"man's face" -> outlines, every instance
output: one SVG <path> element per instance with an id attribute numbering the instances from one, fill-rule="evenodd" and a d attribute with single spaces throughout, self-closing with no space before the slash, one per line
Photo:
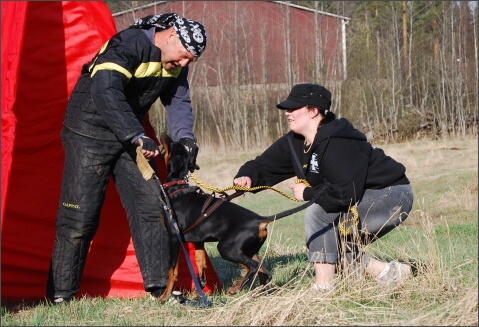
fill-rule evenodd
<path id="1" fill-rule="evenodd" d="M 184 67 L 188 65 L 192 62 L 196 62 L 198 58 L 185 49 L 175 31 L 169 34 L 167 41 L 165 45 L 162 49 L 162 55 L 161 62 L 164 69 L 169 70 L 179 66 Z"/>

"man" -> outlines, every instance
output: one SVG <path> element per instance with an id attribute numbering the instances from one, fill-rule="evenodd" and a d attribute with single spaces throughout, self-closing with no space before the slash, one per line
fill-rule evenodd
<path id="1" fill-rule="evenodd" d="M 158 145 L 145 135 L 142 121 L 153 103 L 159 98 L 166 108 L 170 133 L 173 139 L 183 144 L 190 152 L 190 171 L 197 169 L 196 160 L 198 149 L 193 131 L 193 116 L 187 78 L 189 63 L 197 61 L 206 46 L 206 33 L 202 24 L 179 16 L 173 13 L 150 15 L 137 20 L 133 25 L 113 36 L 100 50 L 90 62 L 84 65 L 67 107 L 61 136 L 65 153 L 65 160 L 52 258 L 47 287 L 47 297 L 53 299 L 54 304 L 70 301 L 78 291 L 89 247 L 98 227 L 108 181 L 112 176 L 128 218 L 132 239 L 146 291 L 156 298 L 162 293 L 166 285 L 169 255 L 168 248 L 168 235 L 160 220 L 163 213 L 157 197 L 142 176 L 136 164 L 136 148 L 141 146 L 141 152 L 148 161 L 159 154 Z"/>

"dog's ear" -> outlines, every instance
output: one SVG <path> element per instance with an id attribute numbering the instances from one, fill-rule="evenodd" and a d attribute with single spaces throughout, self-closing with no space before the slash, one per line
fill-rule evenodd
<path id="1" fill-rule="evenodd" d="M 168 168 L 168 172 L 166 180 L 167 182 L 169 181 L 176 180 L 180 180 L 184 179 L 187 173 L 187 169 L 185 174 L 185 169 L 183 169 L 183 161 L 180 157 L 176 156 L 173 155 L 169 161 L 168 164 L 170 165 L 166 168 Z"/>
<path id="2" fill-rule="evenodd" d="M 169 168 L 168 167 L 169 161 L 171 157 L 171 149 L 173 142 L 173 141 L 169 135 L 165 133 L 162 133 L 159 138 L 160 143 L 164 150 L 164 154 L 163 158 L 165 163 L 165 167 Z"/>
<path id="3" fill-rule="evenodd" d="M 167 170 L 166 182 L 185 179 L 189 172 L 188 167 L 189 155 L 185 147 L 181 144 L 173 141 L 169 136 L 165 134 L 160 136 L 160 142 L 165 150 L 165 162 Z"/>
<path id="4" fill-rule="evenodd" d="M 168 162 L 167 169 L 168 172 L 166 180 L 168 181 L 175 180 L 179 180 L 183 179 L 188 175 L 189 171 L 188 169 L 189 155 L 185 147 L 179 143 L 173 142 L 172 141 L 170 151 L 170 158 Z"/>

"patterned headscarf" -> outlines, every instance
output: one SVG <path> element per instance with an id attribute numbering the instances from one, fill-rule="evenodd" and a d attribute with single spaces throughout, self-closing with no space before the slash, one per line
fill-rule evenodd
<path id="1" fill-rule="evenodd" d="M 148 29 L 154 27 L 158 30 L 164 30 L 173 27 L 177 33 L 182 44 L 190 53 L 197 57 L 200 57 L 206 47 L 206 32 L 203 25 L 196 21 L 180 17 L 174 13 L 167 13 L 165 14 L 149 15 L 145 17 L 137 19 L 134 24 L 129 27 L 132 28 Z"/>

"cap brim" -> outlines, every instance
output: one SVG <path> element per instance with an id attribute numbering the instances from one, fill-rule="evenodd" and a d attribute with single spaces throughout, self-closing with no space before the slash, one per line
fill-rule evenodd
<path id="1" fill-rule="evenodd" d="M 277 108 L 284 110 L 297 109 L 305 106 L 305 104 L 289 100 L 286 100 L 282 102 L 278 104 L 277 103 Z"/>

